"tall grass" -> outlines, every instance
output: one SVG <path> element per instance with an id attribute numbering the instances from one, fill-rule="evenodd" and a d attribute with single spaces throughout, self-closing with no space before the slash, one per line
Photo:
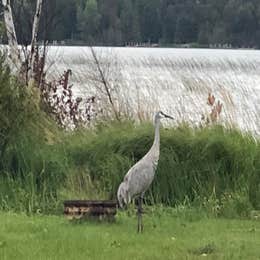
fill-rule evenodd
<path id="1" fill-rule="evenodd" d="M 59 130 L 52 120 L 45 114 L 40 109 L 39 95 L 36 89 L 23 86 L 16 78 L 11 75 L 9 68 L 5 64 L 4 59 L 1 55 L 0 60 L 0 209 L 12 209 L 33 212 L 53 207 L 53 202 L 57 203 L 57 191 L 64 179 L 66 171 L 66 158 L 61 151 L 57 151 L 56 146 L 53 144 L 58 142 Z"/>
<path id="2" fill-rule="evenodd" d="M 18 84 L 10 74 L 9 70 L 2 66 L 0 70 L 0 117 L 0 209 L 30 212 L 56 212 L 60 210 L 63 199 L 80 199 L 115 198 L 117 187 L 130 167 L 144 156 L 153 142 L 154 130 L 150 123 L 142 123 L 136 126 L 132 121 L 110 122 L 104 122 L 91 129 L 82 129 L 72 132 L 65 132 L 57 127 L 53 121 L 41 111 L 38 92 L 28 88 L 24 88 Z M 178 127 L 167 129 L 161 129 L 161 154 L 157 172 L 153 183 L 146 195 L 147 204 L 160 203 L 172 206 L 177 204 L 186 203 L 205 206 L 218 211 L 221 206 L 234 202 L 237 209 L 241 209 L 247 203 L 256 208 L 260 208 L 260 145 L 251 135 L 243 134 L 238 130 L 215 126 L 203 128 L 192 128 L 186 125 L 179 125 Z"/>
<path id="3" fill-rule="evenodd" d="M 46 143 L 39 145 L 34 139 L 34 143 L 23 141 L 10 151 L 5 162 L 6 167 L 0 171 L 0 208 L 8 210 L 12 209 L 30 212 L 57 212 L 61 207 L 63 199 L 115 199 L 118 186 L 129 168 L 148 151 L 153 141 L 154 130 L 152 124 L 142 124 L 137 126 L 130 122 L 123 123 L 113 123 L 97 127 L 95 130 L 79 130 L 72 133 L 60 133 L 60 140 L 53 144 Z M 223 204 L 230 196 L 237 199 L 241 194 L 241 201 L 246 201 L 255 207 L 259 207 L 260 145 L 250 136 L 233 129 L 225 129 L 219 126 L 201 129 L 193 129 L 184 125 L 176 128 L 161 129 L 161 153 L 157 172 L 151 188 L 147 191 L 146 200 L 147 204 L 161 203 L 172 206 L 186 202 L 193 204 L 211 203 L 210 199 L 214 198 L 219 204 Z"/>
<path id="4" fill-rule="evenodd" d="M 189 122 L 192 126 L 200 121 L 201 115 L 205 113 L 207 95 L 212 92 L 224 105 L 221 119 L 223 123 L 234 125 L 244 130 L 260 135 L 259 116 L 259 87 L 260 83 L 259 70 L 260 61 L 257 51 L 179 49 L 149 48 L 97 48 L 95 50 L 106 76 L 106 79 L 111 87 L 111 94 L 114 103 L 120 113 L 135 120 L 150 119 L 156 109 L 166 111 L 179 121 Z M 56 61 L 49 74 L 55 78 L 67 68 L 72 68 L 73 74 L 71 81 L 74 85 L 73 92 L 82 97 L 88 97 L 93 94 L 99 98 L 99 104 L 103 109 L 103 113 L 108 114 L 107 97 L 104 93 L 102 82 L 90 52 L 89 47 L 51 47 L 49 54 L 50 61 Z"/>
<path id="5" fill-rule="evenodd" d="M 55 145 L 42 144 L 41 141 L 24 134 L 20 135 L 18 140 L 10 145 L 9 146 L 2 162 L 2 167 L 0 170 L 0 195 L 1 207 L 5 209 L 10 209 L 23 210 L 29 212 L 35 212 L 39 210 L 50 210 L 57 201 L 58 198 L 57 193 L 63 182 L 67 174 L 66 170 L 67 166 L 66 158 L 62 152 L 62 151 L 56 149 Z"/>
<path id="6" fill-rule="evenodd" d="M 250 135 L 243 134 L 236 129 L 225 129 L 219 126 L 194 130 L 184 125 L 176 128 L 162 129 L 161 134 L 161 153 L 157 173 L 154 182 L 146 197 L 148 203 L 163 203 L 169 205 L 181 204 L 186 198 L 190 201 L 200 198 L 208 197 L 214 194 L 218 199 L 227 192 L 240 192 L 248 195 L 251 180 L 259 175 L 260 147 Z M 76 133 L 65 140 L 67 156 L 74 165 L 87 168 L 92 179 L 100 182 L 104 190 L 106 190 L 110 198 L 115 198 L 117 187 L 129 168 L 147 152 L 153 142 L 153 127 L 149 124 L 136 125 L 129 123 L 123 124 L 116 124 L 104 127 L 93 134 L 86 132 Z"/>

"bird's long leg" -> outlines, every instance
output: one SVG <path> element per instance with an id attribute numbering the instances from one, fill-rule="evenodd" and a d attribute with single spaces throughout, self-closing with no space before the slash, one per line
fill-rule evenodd
<path id="1" fill-rule="evenodd" d="M 141 217 L 142 219 L 141 204 L 141 197 L 142 196 L 138 197 L 138 206 L 137 211 L 138 219 L 138 223 L 137 232 L 140 233 L 141 231 L 142 220 Z"/>
<path id="2" fill-rule="evenodd" d="M 143 231 L 142 215 L 143 211 L 142 206 L 142 201 L 143 199 L 141 195 L 138 199 L 138 211 L 137 209 L 138 217 L 138 228 L 137 232 L 139 233 Z"/>

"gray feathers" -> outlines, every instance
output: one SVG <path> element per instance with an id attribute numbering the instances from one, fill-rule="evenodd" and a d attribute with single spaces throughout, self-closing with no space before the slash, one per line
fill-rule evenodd
<path id="1" fill-rule="evenodd" d="M 160 119 L 165 117 L 173 119 L 167 115 L 166 115 L 160 111 L 155 114 L 155 136 L 154 141 L 152 146 L 146 155 L 139 161 L 129 169 L 118 189 L 117 196 L 120 207 L 123 207 L 124 204 L 130 203 L 131 199 L 136 196 L 144 197 L 144 194 L 151 184 L 154 178 L 155 173 L 158 163 L 160 151 L 160 135 L 159 131 L 160 125 Z"/>

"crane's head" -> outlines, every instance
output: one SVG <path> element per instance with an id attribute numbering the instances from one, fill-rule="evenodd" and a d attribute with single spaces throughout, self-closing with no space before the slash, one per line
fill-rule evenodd
<path id="1" fill-rule="evenodd" d="M 128 192 L 127 186 L 125 182 L 122 182 L 119 187 L 117 192 L 117 196 L 118 202 L 120 207 L 122 208 L 129 203 Z"/>
<path id="2" fill-rule="evenodd" d="M 174 119 L 174 118 L 166 114 L 161 111 L 158 111 L 155 116 L 155 121 L 158 119 L 166 118 L 173 119 Z"/>

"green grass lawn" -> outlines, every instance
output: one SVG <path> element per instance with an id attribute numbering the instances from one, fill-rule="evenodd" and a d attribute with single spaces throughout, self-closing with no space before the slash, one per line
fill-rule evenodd
<path id="1" fill-rule="evenodd" d="M 16 259 L 20 260 L 25 259 L 121 259 L 218 259 L 260 259 L 260 221 L 248 220 L 218 219 L 205 217 L 191 213 L 165 212 L 154 209 L 144 215 L 144 234 L 136 234 L 136 217 L 120 212 L 114 223 L 103 223 L 90 221 L 78 222 L 67 221 L 63 216 L 27 216 L 22 214 L 6 213 L 0 213 L 0 259 Z"/>

